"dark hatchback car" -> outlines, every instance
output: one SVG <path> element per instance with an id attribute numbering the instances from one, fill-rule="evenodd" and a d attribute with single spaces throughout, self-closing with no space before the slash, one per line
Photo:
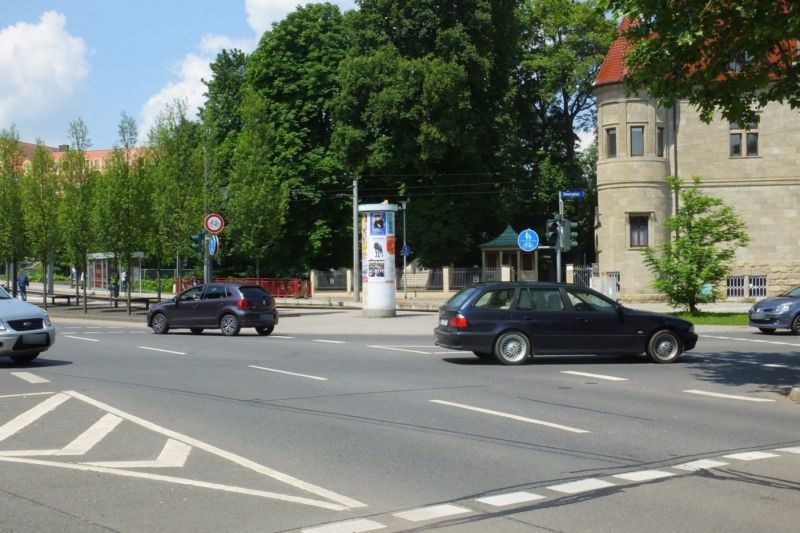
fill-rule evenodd
<path id="1" fill-rule="evenodd" d="M 796 335 L 800 334 L 800 285 L 778 296 L 767 298 L 756 302 L 749 311 L 749 325 L 758 328 L 762 333 L 771 334 L 778 329 L 789 329 Z"/>
<path id="2" fill-rule="evenodd" d="M 496 358 L 501 364 L 514 365 L 525 363 L 536 355 L 588 354 L 640 355 L 645 352 L 655 363 L 677 362 L 683 351 L 693 349 L 698 339 L 692 323 L 672 316 L 627 308 L 589 288 L 568 284 L 532 282 L 493 282 L 472 285 L 460 291 L 440 308 L 439 325 L 435 328 L 436 344 L 446 348 L 471 351 L 482 359 Z"/>
<path id="3" fill-rule="evenodd" d="M 259 335 L 269 335 L 280 320 L 273 296 L 259 285 L 244 285 L 232 283 L 212 283 L 212 284 L 192 286 L 175 297 L 152 306 L 147 317 L 147 324 L 158 334 L 166 334 L 170 329 L 187 328 L 194 334 L 200 334 L 205 329 L 220 329 L 225 336 L 237 335 L 241 328 L 254 327 Z"/>

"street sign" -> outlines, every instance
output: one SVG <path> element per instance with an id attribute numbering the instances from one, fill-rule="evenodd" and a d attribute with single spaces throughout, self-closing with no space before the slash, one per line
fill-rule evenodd
<path id="1" fill-rule="evenodd" d="M 404 256 L 408 256 L 412 254 L 413 253 L 411 247 L 407 244 L 402 247 L 402 248 L 401 254 Z"/>
<path id="2" fill-rule="evenodd" d="M 529 252 L 534 250 L 538 247 L 539 243 L 539 237 L 537 233 L 529 228 L 522 231 L 518 236 L 518 244 L 520 248 L 524 251 Z"/>
<path id="3" fill-rule="evenodd" d="M 209 233 L 214 234 L 221 232 L 224 227 L 224 220 L 221 215 L 217 214 L 209 214 L 205 217 L 204 226 Z"/>
<path id="4" fill-rule="evenodd" d="M 211 234 L 208 239 L 208 247 L 209 255 L 214 256 L 217 252 L 219 248 L 219 240 L 217 235 Z"/>
<path id="5" fill-rule="evenodd" d="M 581 199 L 585 197 L 585 192 L 582 190 L 572 190 L 568 191 L 560 191 L 561 198 L 581 198 Z"/>

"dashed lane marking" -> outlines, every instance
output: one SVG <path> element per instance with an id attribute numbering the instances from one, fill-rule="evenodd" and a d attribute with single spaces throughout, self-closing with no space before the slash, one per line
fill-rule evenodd
<path id="1" fill-rule="evenodd" d="M 430 402 L 482 413 L 501 417 L 519 421 L 553 428 L 575 433 L 591 433 L 590 431 L 554 423 L 501 412 L 452 402 L 440 400 L 430 400 Z"/>
<path id="2" fill-rule="evenodd" d="M 683 392 L 687 393 L 718 398 L 744 401 L 757 402 L 775 402 L 774 399 L 757 398 L 753 397 L 733 395 L 728 394 L 716 393 L 707 391 L 695 390 L 684 390 Z"/>
<path id="3" fill-rule="evenodd" d="M 593 378 L 611 381 L 626 381 L 629 379 L 625 378 L 605 375 L 598 374 L 588 373 L 576 371 L 561 371 L 561 373 L 573 375 Z"/>
<path id="4" fill-rule="evenodd" d="M 692 472 L 700 470 L 705 470 L 719 467 L 728 465 L 730 463 L 714 460 L 707 459 L 698 460 L 689 462 L 674 466 L 673 468 L 681 470 L 691 471 Z"/>
<path id="5" fill-rule="evenodd" d="M 285 339 L 293 339 L 296 337 L 281 335 L 270 335 L 270 338 Z"/>
<path id="6" fill-rule="evenodd" d="M 99 339 L 80 337 L 69 335 L 64 335 L 64 337 L 73 339 L 78 340 L 80 340 L 92 342 L 100 342 Z"/>
<path id="7" fill-rule="evenodd" d="M 521 491 L 517 492 L 509 493 L 485 497 L 477 498 L 476 501 L 495 507 L 501 507 L 505 506 L 531 502 L 546 498 L 545 496 L 525 491 Z"/>
<path id="8" fill-rule="evenodd" d="M 550 490 L 567 494 L 576 494 L 614 486 L 616 484 L 595 478 L 590 478 L 582 480 L 561 484 L 546 487 Z"/>
<path id="9" fill-rule="evenodd" d="M 344 341 L 334 340 L 316 339 L 313 339 L 313 342 L 323 343 L 334 344 L 345 344 L 348 342 Z"/>
<path id="10" fill-rule="evenodd" d="M 316 376 L 286 371 L 264 367 L 253 365 L 247 365 L 251 368 L 277 373 L 316 380 L 321 381 L 326 381 L 329 379 L 322 377 Z"/>
<path id="11" fill-rule="evenodd" d="M 187 355 L 187 353 L 183 352 L 163 349 L 151 347 L 141 346 L 137 347 L 144 350 L 154 351 L 171 354 L 178 355 Z"/>
<path id="12" fill-rule="evenodd" d="M 317 527 L 302 529 L 302 533 L 359 533 L 377 530 L 386 528 L 387 526 L 371 520 L 365 519 L 356 519 L 333 523 Z"/>
<path id="13" fill-rule="evenodd" d="M 11 372 L 11 376 L 12 375 L 29 383 L 34 384 L 49 383 L 49 380 L 46 379 L 29 372 Z"/>
<path id="14" fill-rule="evenodd" d="M 647 470 L 643 471 L 640 471 L 615 475 L 613 477 L 621 480 L 637 482 L 644 482 L 674 476 L 677 474 L 660 470 Z"/>
<path id="15" fill-rule="evenodd" d="M 464 507 L 448 504 L 438 505 L 414 509 L 393 514 L 393 516 L 409 521 L 416 522 L 469 513 L 473 511 Z"/>
<path id="16" fill-rule="evenodd" d="M 752 451 L 726 455 L 722 458 L 731 459 L 745 461 L 749 461 L 765 459 L 769 458 L 778 457 L 779 455 L 774 453 L 768 452 Z"/>

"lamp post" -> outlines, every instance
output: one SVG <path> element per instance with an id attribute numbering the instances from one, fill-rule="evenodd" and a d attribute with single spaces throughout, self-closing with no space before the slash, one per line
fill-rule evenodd
<path id="1" fill-rule="evenodd" d="M 359 220 L 358 203 L 358 183 L 356 178 L 353 181 L 352 218 L 352 230 L 353 248 L 352 252 L 353 266 L 353 290 L 354 302 L 360 302 L 360 287 L 361 275 L 359 247 L 359 229 L 358 224 Z"/>
<path id="2" fill-rule="evenodd" d="M 403 213 L 403 246 L 402 250 L 403 260 L 403 283 L 404 299 L 407 299 L 407 257 L 408 253 L 406 238 L 407 233 L 406 226 L 406 215 L 407 205 L 410 200 L 402 200 L 400 202 Z"/>

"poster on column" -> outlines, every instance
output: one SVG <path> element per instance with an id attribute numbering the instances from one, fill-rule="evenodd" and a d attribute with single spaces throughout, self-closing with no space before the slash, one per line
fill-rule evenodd
<path id="1" fill-rule="evenodd" d="M 364 240 L 366 247 L 365 253 L 367 272 L 367 282 L 378 283 L 394 282 L 396 277 L 395 268 L 394 212 L 370 212 L 367 218 L 367 228 L 368 239 Z"/>

